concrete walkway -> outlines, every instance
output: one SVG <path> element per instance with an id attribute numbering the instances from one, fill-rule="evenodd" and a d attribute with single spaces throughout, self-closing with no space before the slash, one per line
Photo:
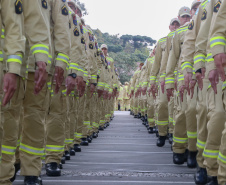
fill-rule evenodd
<path id="1" fill-rule="evenodd" d="M 156 136 L 148 134 L 147 129 L 142 124 L 141 120 L 135 119 L 129 115 L 129 112 L 115 112 L 115 117 L 110 126 L 105 131 L 100 131 L 98 139 L 93 139 L 93 142 L 87 147 L 84 146 L 81 153 L 76 153 L 76 156 L 72 157 L 70 161 L 67 161 L 63 168 L 61 177 L 55 177 L 51 178 L 46 176 L 43 170 L 43 185 L 104 185 L 165 185 L 172 185 L 176 184 L 180 185 L 187 184 L 191 185 L 195 184 L 193 180 L 193 175 L 195 171 L 187 168 L 186 165 L 178 166 L 174 165 L 172 161 L 172 152 L 168 143 L 162 148 L 158 148 L 156 145 Z M 14 184 L 17 185 L 23 185 L 23 177 L 18 177 Z"/>

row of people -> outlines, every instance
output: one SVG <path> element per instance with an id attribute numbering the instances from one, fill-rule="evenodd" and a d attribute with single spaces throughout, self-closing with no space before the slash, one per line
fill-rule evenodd
<path id="1" fill-rule="evenodd" d="M 172 144 L 173 156 L 173 162 L 178 165 L 186 163 L 189 168 L 197 168 L 194 179 L 196 184 L 221 185 L 225 185 L 226 181 L 226 129 L 225 124 L 226 120 L 225 107 L 225 65 L 226 53 L 225 49 L 226 41 L 226 29 L 225 20 L 226 2 L 219 0 L 204 0 L 206 1 L 194 0 L 190 9 L 189 7 L 182 7 L 179 11 L 178 19 L 172 19 L 169 27 L 171 33 L 159 40 L 156 47 L 144 64 L 135 73 L 130 83 L 131 105 L 132 113 L 137 117 L 141 117 L 144 121 L 146 114 L 149 130 L 149 134 L 158 131 L 157 147 L 164 147 L 167 137 Z"/>
<path id="2" fill-rule="evenodd" d="M 75 0 L 17 0 L 11 1 L 1 0 L 1 27 L 5 34 L 1 36 L 0 61 L 0 98 L 1 102 L 0 133 L 0 185 L 11 185 L 15 178 L 17 173 L 20 169 L 20 175 L 25 176 L 24 185 L 38 185 L 42 183 L 40 176 L 42 168 L 42 160 L 45 164 L 45 168 L 47 176 L 57 176 L 61 175 L 62 164 L 77 152 L 81 152 L 80 144 L 87 146 L 92 139 L 98 137 L 99 130 L 105 130 L 113 116 L 114 102 L 119 86 L 119 79 L 113 60 L 108 54 L 108 47 L 104 43 L 99 49 L 97 40 L 91 27 L 87 25 L 82 17 L 82 10 Z"/>

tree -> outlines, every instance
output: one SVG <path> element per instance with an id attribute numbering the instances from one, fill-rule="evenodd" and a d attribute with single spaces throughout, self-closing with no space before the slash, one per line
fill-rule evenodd
<path id="1" fill-rule="evenodd" d="M 75 0 L 76 3 L 80 6 L 82 10 L 82 14 L 84 15 L 88 15 L 88 12 L 86 8 L 84 3 L 82 3 L 78 0 Z"/>

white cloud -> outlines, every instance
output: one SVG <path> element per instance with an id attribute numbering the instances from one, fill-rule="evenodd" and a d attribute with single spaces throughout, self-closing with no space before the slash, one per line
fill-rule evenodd
<path id="1" fill-rule="evenodd" d="M 124 35 L 122 34 L 140 35 L 152 37 L 152 38 L 157 40 L 165 36 L 169 33 L 169 28 L 168 30 L 169 23 L 172 18 L 177 17 L 179 9 L 183 6 L 191 7 L 192 2 L 193 0 L 136 0 L 79 0 L 83 3 L 85 3 L 87 10 L 88 8 L 89 15 L 85 16 L 86 24 L 88 24 L 94 29 L 99 28 L 103 32 L 107 32 L 110 34 L 117 34 Z"/>

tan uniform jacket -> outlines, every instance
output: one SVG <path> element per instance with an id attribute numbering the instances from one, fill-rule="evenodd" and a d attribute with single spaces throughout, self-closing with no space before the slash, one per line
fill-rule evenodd
<path id="1" fill-rule="evenodd" d="M 162 60 L 160 70 L 160 78 L 159 80 L 160 82 L 165 81 L 166 72 L 166 68 L 168 60 L 170 50 L 172 46 L 172 39 L 175 33 L 175 31 L 173 31 L 169 33 L 166 39 L 166 44 L 165 51 L 162 57 Z M 177 74 L 175 71 L 175 75 Z"/>
<path id="2" fill-rule="evenodd" d="M 50 28 L 48 20 L 46 18 L 48 17 L 49 20 L 49 12 L 48 7 L 49 5 L 47 1 L 37 0 L 23 0 L 23 8 L 24 22 L 24 26 L 25 36 L 27 40 L 27 47 L 30 51 L 30 55 L 28 60 L 25 61 L 28 63 L 24 63 L 22 68 L 21 75 L 25 78 L 27 70 L 28 71 L 33 73 L 36 69 L 36 62 L 41 61 L 45 62 L 47 65 L 47 72 L 51 71 L 50 70 L 51 65 L 48 63 L 49 57 L 51 39 L 50 36 Z M 26 51 L 25 55 L 29 55 L 29 51 Z"/>
<path id="3" fill-rule="evenodd" d="M 155 59 L 154 64 L 153 64 L 151 73 L 150 82 L 152 84 L 156 83 L 156 80 L 159 73 L 160 68 L 163 57 L 162 57 L 164 54 L 166 46 L 166 37 L 163 38 L 158 41 L 156 50 L 155 55 Z"/>
<path id="4" fill-rule="evenodd" d="M 203 13 L 206 11 L 203 6 L 204 4 L 202 3 L 199 8 L 196 14 L 193 18 L 192 22 L 189 24 L 188 29 L 188 30 L 185 35 L 184 46 L 183 45 L 182 55 L 183 59 L 182 60 L 181 67 L 183 71 L 183 74 L 186 75 L 188 71 L 189 72 L 195 74 L 193 69 L 195 48 L 195 44 L 197 36 L 199 32 L 202 19 L 204 19 L 206 15 Z M 207 2 L 206 0 L 205 4 L 205 6 Z M 193 78 L 195 79 L 195 75 Z"/>
<path id="5" fill-rule="evenodd" d="M 183 50 L 184 36 L 188 29 L 188 24 L 190 23 L 186 23 L 186 24 L 180 27 L 175 33 L 174 37 L 172 41 L 172 50 L 170 51 L 169 58 L 167 63 L 166 74 L 165 85 L 166 83 L 166 89 L 176 88 L 175 87 L 175 76 L 174 71 L 178 71 L 178 78 L 179 84 L 182 79 L 183 82 L 184 78 L 182 74 L 181 76 L 182 72 L 180 65 L 181 66 L 182 59 L 181 52 Z M 178 85 L 180 86 L 180 84 Z"/>
<path id="6" fill-rule="evenodd" d="M 22 10 L 24 9 L 20 9 L 24 5 L 20 4 L 22 2 L 21 1 L 17 1 L 1 0 L 0 3 L 1 9 L 0 28 L 2 31 L 2 24 L 5 28 L 4 51 L 7 56 L 7 60 L 4 64 L 6 72 L 13 73 L 21 76 L 22 58 L 25 52 L 25 39 L 23 35 L 23 17 Z M 3 61 L 3 49 L 1 45 L 0 47 L 0 63 L 4 62 Z M 2 86 L 2 81 L 1 84 Z"/>
<path id="7" fill-rule="evenodd" d="M 226 11 L 226 4 L 225 0 L 221 2 L 221 1 L 218 0 L 215 4 L 213 10 L 213 16 L 210 31 L 209 47 L 210 46 L 209 51 L 207 45 L 207 75 L 208 73 L 208 72 L 216 68 L 213 58 L 209 58 L 211 57 L 221 53 L 226 53 L 225 47 L 226 45 L 226 27 L 225 23 Z"/>

